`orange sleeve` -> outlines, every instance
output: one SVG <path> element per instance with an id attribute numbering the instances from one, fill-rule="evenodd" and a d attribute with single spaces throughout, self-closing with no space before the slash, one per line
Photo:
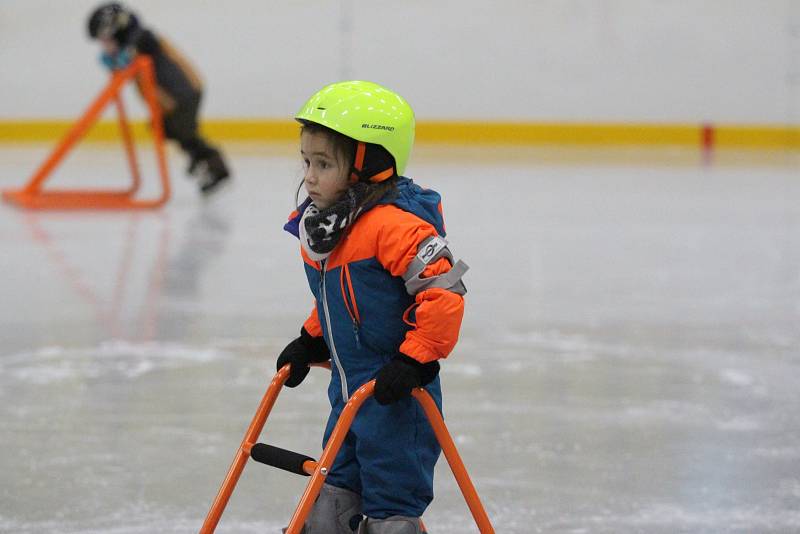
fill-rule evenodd
<path id="1" fill-rule="evenodd" d="M 458 339 L 464 310 L 464 300 L 461 295 L 441 288 L 433 288 L 422 291 L 416 295 L 413 309 L 415 317 L 414 328 L 407 333 L 404 341 L 400 347 L 400 352 L 424 363 L 447 357 L 453 349 Z M 450 262 L 445 258 L 441 258 L 425 269 L 423 276 L 432 276 L 448 272 L 451 267 Z"/>
<path id="2" fill-rule="evenodd" d="M 377 250 L 376 257 L 383 267 L 394 276 L 403 276 L 411 262 L 417 254 L 419 245 L 426 238 L 437 235 L 434 227 L 412 214 L 398 210 L 386 213 L 383 218 L 383 224 L 377 235 Z"/>
<path id="3" fill-rule="evenodd" d="M 464 311 L 464 301 L 462 295 L 440 288 L 434 288 L 421 291 L 415 297 L 415 302 L 403 318 L 415 328 L 409 331 L 400 347 L 400 352 L 423 363 L 447 357 L 457 342 Z M 438 235 L 434 227 L 411 214 L 400 212 L 389 221 L 379 233 L 376 258 L 394 276 L 403 276 L 417 253 L 420 243 L 428 237 Z M 445 258 L 441 258 L 426 267 L 422 277 L 435 276 L 449 271 L 452 264 Z M 408 316 L 413 309 L 415 321 L 411 322 Z"/>
<path id="4" fill-rule="evenodd" d="M 309 334 L 313 337 L 320 337 L 323 335 L 317 311 L 316 302 L 310 314 L 304 323 L 303 326 Z"/>

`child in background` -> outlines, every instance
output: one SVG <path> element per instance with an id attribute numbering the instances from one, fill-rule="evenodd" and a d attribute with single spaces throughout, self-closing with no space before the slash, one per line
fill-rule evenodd
<path id="1" fill-rule="evenodd" d="M 277 368 L 291 364 L 287 387 L 296 387 L 307 375 L 310 363 L 331 360 L 332 371 L 328 394 L 332 408 L 323 439 L 327 441 L 349 396 L 364 383 L 376 378 L 374 397 L 367 400 L 357 415 L 305 525 L 305 534 L 421 534 L 421 516 L 433 498 L 433 470 L 441 450 L 423 410 L 410 395 L 414 387 L 425 387 L 441 411 L 440 359 L 447 357 L 456 344 L 463 314 L 465 288 L 460 278 L 468 267 L 462 262 L 454 263 L 447 245 L 439 195 L 402 176 L 413 144 L 415 123 L 412 109 L 401 96 L 373 83 L 356 81 L 331 84 L 312 96 L 295 118 L 301 123 L 301 153 L 305 166 L 304 183 L 308 196 L 284 227 L 300 239 L 301 253 L 315 304 L 298 337 L 278 357 Z"/>
<path id="2" fill-rule="evenodd" d="M 93 11 L 88 20 L 88 33 L 91 38 L 99 40 L 103 49 L 101 60 L 110 70 L 125 68 L 137 54 L 145 54 L 153 58 L 158 100 L 162 110 L 164 134 L 169 139 L 177 141 L 182 149 L 190 158 L 188 173 L 198 177 L 201 192 L 207 194 L 212 192 L 229 179 L 230 173 L 218 149 L 210 145 L 199 135 L 197 117 L 202 95 L 202 82 L 190 65 L 167 41 L 141 26 L 136 16 L 119 3 L 109 3 L 100 6 Z"/>

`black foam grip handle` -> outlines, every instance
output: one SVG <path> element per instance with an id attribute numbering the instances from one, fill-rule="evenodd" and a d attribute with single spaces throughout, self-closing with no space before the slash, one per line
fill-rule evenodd
<path id="1" fill-rule="evenodd" d="M 315 461 L 314 458 L 298 453 L 270 445 L 261 443 L 257 443 L 251 447 L 250 454 L 251 458 L 258 462 L 304 476 L 310 476 L 303 469 L 304 462 L 309 461 Z"/>

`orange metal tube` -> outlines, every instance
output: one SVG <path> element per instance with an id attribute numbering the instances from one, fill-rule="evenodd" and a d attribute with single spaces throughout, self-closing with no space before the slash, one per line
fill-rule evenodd
<path id="1" fill-rule="evenodd" d="M 286 365 L 275 375 L 268 387 L 266 392 L 246 433 L 201 529 L 199 534 L 208 534 L 213 533 L 236 485 L 249 456 L 250 449 L 257 440 L 282 387 L 289 374 L 289 365 Z"/>
<path id="2" fill-rule="evenodd" d="M 143 55 L 138 57 L 125 69 L 113 73 L 110 81 L 70 129 L 35 172 L 27 184 L 21 189 L 3 191 L 3 198 L 27 208 L 40 209 L 132 209 L 153 208 L 163 205 L 169 198 L 171 193 L 164 144 L 164 136 L 161 112 L 156 93 L 157 87 L 152 60 L 149 56 Z M 119 112 L 119 121 L 124 144 L 134 183 L 126 190 L 57 189 L 43 191 L 42 186 L 70 149 L 81 139 L 97 120 L 104 109 L 114 99 Z M 158 198 L 142 200 L 132 198 L 140 185 L 140 177 L 134 149 L 133 139 L 120 95 L 123 85 L 136 75 L 140 76 L 142 93 L 152 118 L 152 132 L 162 192 Z"/>
<path id="3" fill-rule="evenodd" d="M 114 74 L 109 84 L 90 105 L 80 118 L 72 127 L 50 155 L 35 172 L 30 182 L 23 190 L 25 195 L 38 193 L 41 185 L 52 171 L 60 162 L 68 151 L 86 132 L 95 122 L 105 107 L 118 93 L 121 87 L 130 76 L 127 72 L 132 71 L 136 67 L 135 63 L 124 70 Z"/>
<path id="4" fill-rule="evenodd" d="M 357 413 L 365 401 L 373 394 L 375 381 L 371 380 L 359 388 L 348 400 L 330 436 L 319 461 L 305 461 L 303 468 L 311 477 L 285 532 L 287 534 L 300 534 L 305 522 Z M 212 534 L 240 476 L 252 447 L 256 442 L 281 388 L 289 373 L 288 364 L 277 373 L 270 384 L 204 523 L 199 534 Z M 494 534 L 494 530 L 438 409 L 431 396 L 422 388 L 417 388 L 411 393 L 421 405 L 431 425 L 481 534 Z M 331 368 L 328 363 L 317 365 Z"/>
<path id="5" fill-rule="evenodd" d="M 124 105 L 120 94 L 116 94 L 114 99 L 117 108 L 119 128 L 121 133 L 126 154 L 131 172 L 132 182 L 131 186 L 126 192 L 127 195 L 133 195 L 138 191 L 141 182 L 138 164 L 133 139 Z"/>
<path id="6" fill-rule="evenodd" d="M 209 534 L 213 533 L 236 485 L 247 461 L 252 447 L 258 439 L 283 385 L 289 375 L 290 366 L 287 364 L 278 371 L 271 381 L 243 439 L 226 476 L 221 486 L 201 529 L 199 534 Z M 312 366 L 331 368 L 328 362 L 320 364 L 312 364 Z M 304 462 L 304 469 L 309 462 Z"/>
<path id="7" fill-rule="evenodd" d="M 297 508 L 294 513 L 284 534 L 299 534 L 323 484 L 356 414 L 363 403 L 373 394 L 374 386 L 374 379 L 362 386 L 349 398 L 330 436 L 322 455 L 319 460 Z"/>
<path id="8" fill-rule="evenodd" d="M 416 388 L 412 393 L 425 412 L 454 475 L 481 534 L 493 534 L 494 530 L 460 456 L 438 409 L 431 396 L 423 388 Z"/>
<path id="9" fill-rule="evenodd" d="M 157 161 L 162 188 L 162 196 L 157 200 L 152 202 L 153 207 L 164 204 L 169 199 L 171 192 L 168 175 L 168 170 L 164 145 L 164 136 L 161 109 L 157 99 L 156 88 L 157 87 L 152 59 L 148 56 L 141 56 L 136 60 L 141 62 L 141 67 L 143 86 L 143 92 L 151 114 L 152 122 L 152 132 Z"/>
<path id="10" fill-rule="evenodd" d="M 324 482 L 324 478 L 328 473 L 358 411 L 364 402 L 373 394 L 375 381 L 372 380 L 359 388 L 349 399 L 339 418 L 296 510 L 284 534 L 299 534 Z M 432 427 L 481 534 L 494 534 L 494 530 L 451 437 L 435 403 L 429 393 L 422 388 L 417 388 L 411 393 L 421 405 Z"/>
<path id="11" fill-rule="evenodd" d="M 316 469 L 318 464 L 318 462 L 310 460 L 308 460 L 304 462 L 302 467 L 304 472 L 305 472 L 309 475 L 312 475 Z"/>

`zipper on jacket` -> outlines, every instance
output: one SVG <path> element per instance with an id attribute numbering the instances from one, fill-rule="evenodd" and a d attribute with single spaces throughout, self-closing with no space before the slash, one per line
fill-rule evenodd
<path id="1" fill-rule="evenodd" d="M 323 306 L 323 310 L 329 336 L 331 354 L 336 364 L 340 376 L 342 391 L 342 398 L 345 403 L 348 399 L 348 390 L 346 378 L 342 365 L 337 353 L 334 341 L 332 328 L 328 306 L 325 278 L 326 268 L 326 260 L 321 260 L 321 289 Z"/>
<path id="2" fill-rule="evenodd" d="M 361 345 L 359 331 L 360 320 L 359 316 L 351 279 L 348 264 L 344 264 L 340 272 L 340 282 L 344 304 L 353 324 L 353 332 L 357 349 L 361 349 Z"/>

